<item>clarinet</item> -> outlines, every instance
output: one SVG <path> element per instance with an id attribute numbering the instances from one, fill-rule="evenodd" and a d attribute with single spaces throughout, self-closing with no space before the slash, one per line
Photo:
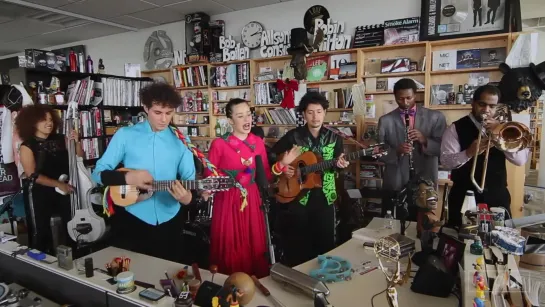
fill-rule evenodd
<path id="1" fill-rule="evenodd" d="M 409 179 L 415 178 L 414 177 L 415 171 L 414 167 L 413 156 L 413 149 L 414 149 L 413 145 L 413 141 L 409 139 L 410 121 L 410 117 L 408 112 L 405 113 L 406 134 L 406 142 L 410 144 L 412 148 L 410 152 L 409 153 L 409 171 L 410 171 L 409 175 Z"/>

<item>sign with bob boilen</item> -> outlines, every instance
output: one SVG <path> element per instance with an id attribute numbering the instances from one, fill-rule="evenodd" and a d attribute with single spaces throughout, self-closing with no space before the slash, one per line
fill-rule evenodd
<path id="1" fill-rule="evenodd" d="M 330 51 L 348 49 L 351 47 L 352 41 L 352 36 L 344 34 L 345 28 L 345 23 L 332 20 L 331 18 L 328 18 L 326 24 L 322 19 L 316 18 L 315 20 L 314 33 L 314 37 L 317 33 L 317 30 L 321 28 L 324 33 L 324 40 L 320 46 L 318 51 Z"/>
<path id="2" fill-rule="evenodd" d="M 248 47 L 241 47 L 241 43 L 237 43 L 230 35 L 227 39 L 225 36 L 219 36 L 219 45 L 223 55 L 223 61 L 225 62 L 229 61 L 244 60 L 249 59 L 250 55 L 250 51 Z"/>

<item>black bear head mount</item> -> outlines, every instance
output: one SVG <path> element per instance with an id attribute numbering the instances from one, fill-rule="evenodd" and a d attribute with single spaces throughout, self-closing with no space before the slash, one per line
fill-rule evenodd
<path id="1" fill-rule="evenodd" d="M 541 95 L 543 90 L 545 90 L 545 84 L 542 77 L 541 69 L 545 63 L 545 61 L 537 66 L 532 63 L 527 67 L 512 68 L 503 62 L 499 67 L 503 75 L 499 85 L 502 103 L 508 105 L 510 110 L 516 113 L 522 112 L 530 107 Z"/>

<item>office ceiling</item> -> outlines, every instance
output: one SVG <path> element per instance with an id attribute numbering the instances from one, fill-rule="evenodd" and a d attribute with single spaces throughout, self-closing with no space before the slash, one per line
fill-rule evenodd
<path id="1" fill-rule="evenodd" d="M 42 48 L 131 31 L 135 31 L 168 23 L 184 20 L 186 14 L 198 12 L 204 12 L 210 15 L 219 14 L 288 1 L 290 0 L 0 0 L 0 57 L 20 52 L 27 48 Z"/>

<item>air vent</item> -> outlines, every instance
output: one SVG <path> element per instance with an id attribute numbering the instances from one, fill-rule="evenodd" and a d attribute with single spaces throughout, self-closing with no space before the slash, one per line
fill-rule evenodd
<path id="1" fill-rule="evenodd" d="M 52 12 L 47 12 L 43 11 L 31 15 L 26 17 L 32 19 L 51 24 L 58 25 L 64 27 L 71 27 L 81 25 L 89 22 L 88 21 L 74 17 L 56 13 Z"/>

